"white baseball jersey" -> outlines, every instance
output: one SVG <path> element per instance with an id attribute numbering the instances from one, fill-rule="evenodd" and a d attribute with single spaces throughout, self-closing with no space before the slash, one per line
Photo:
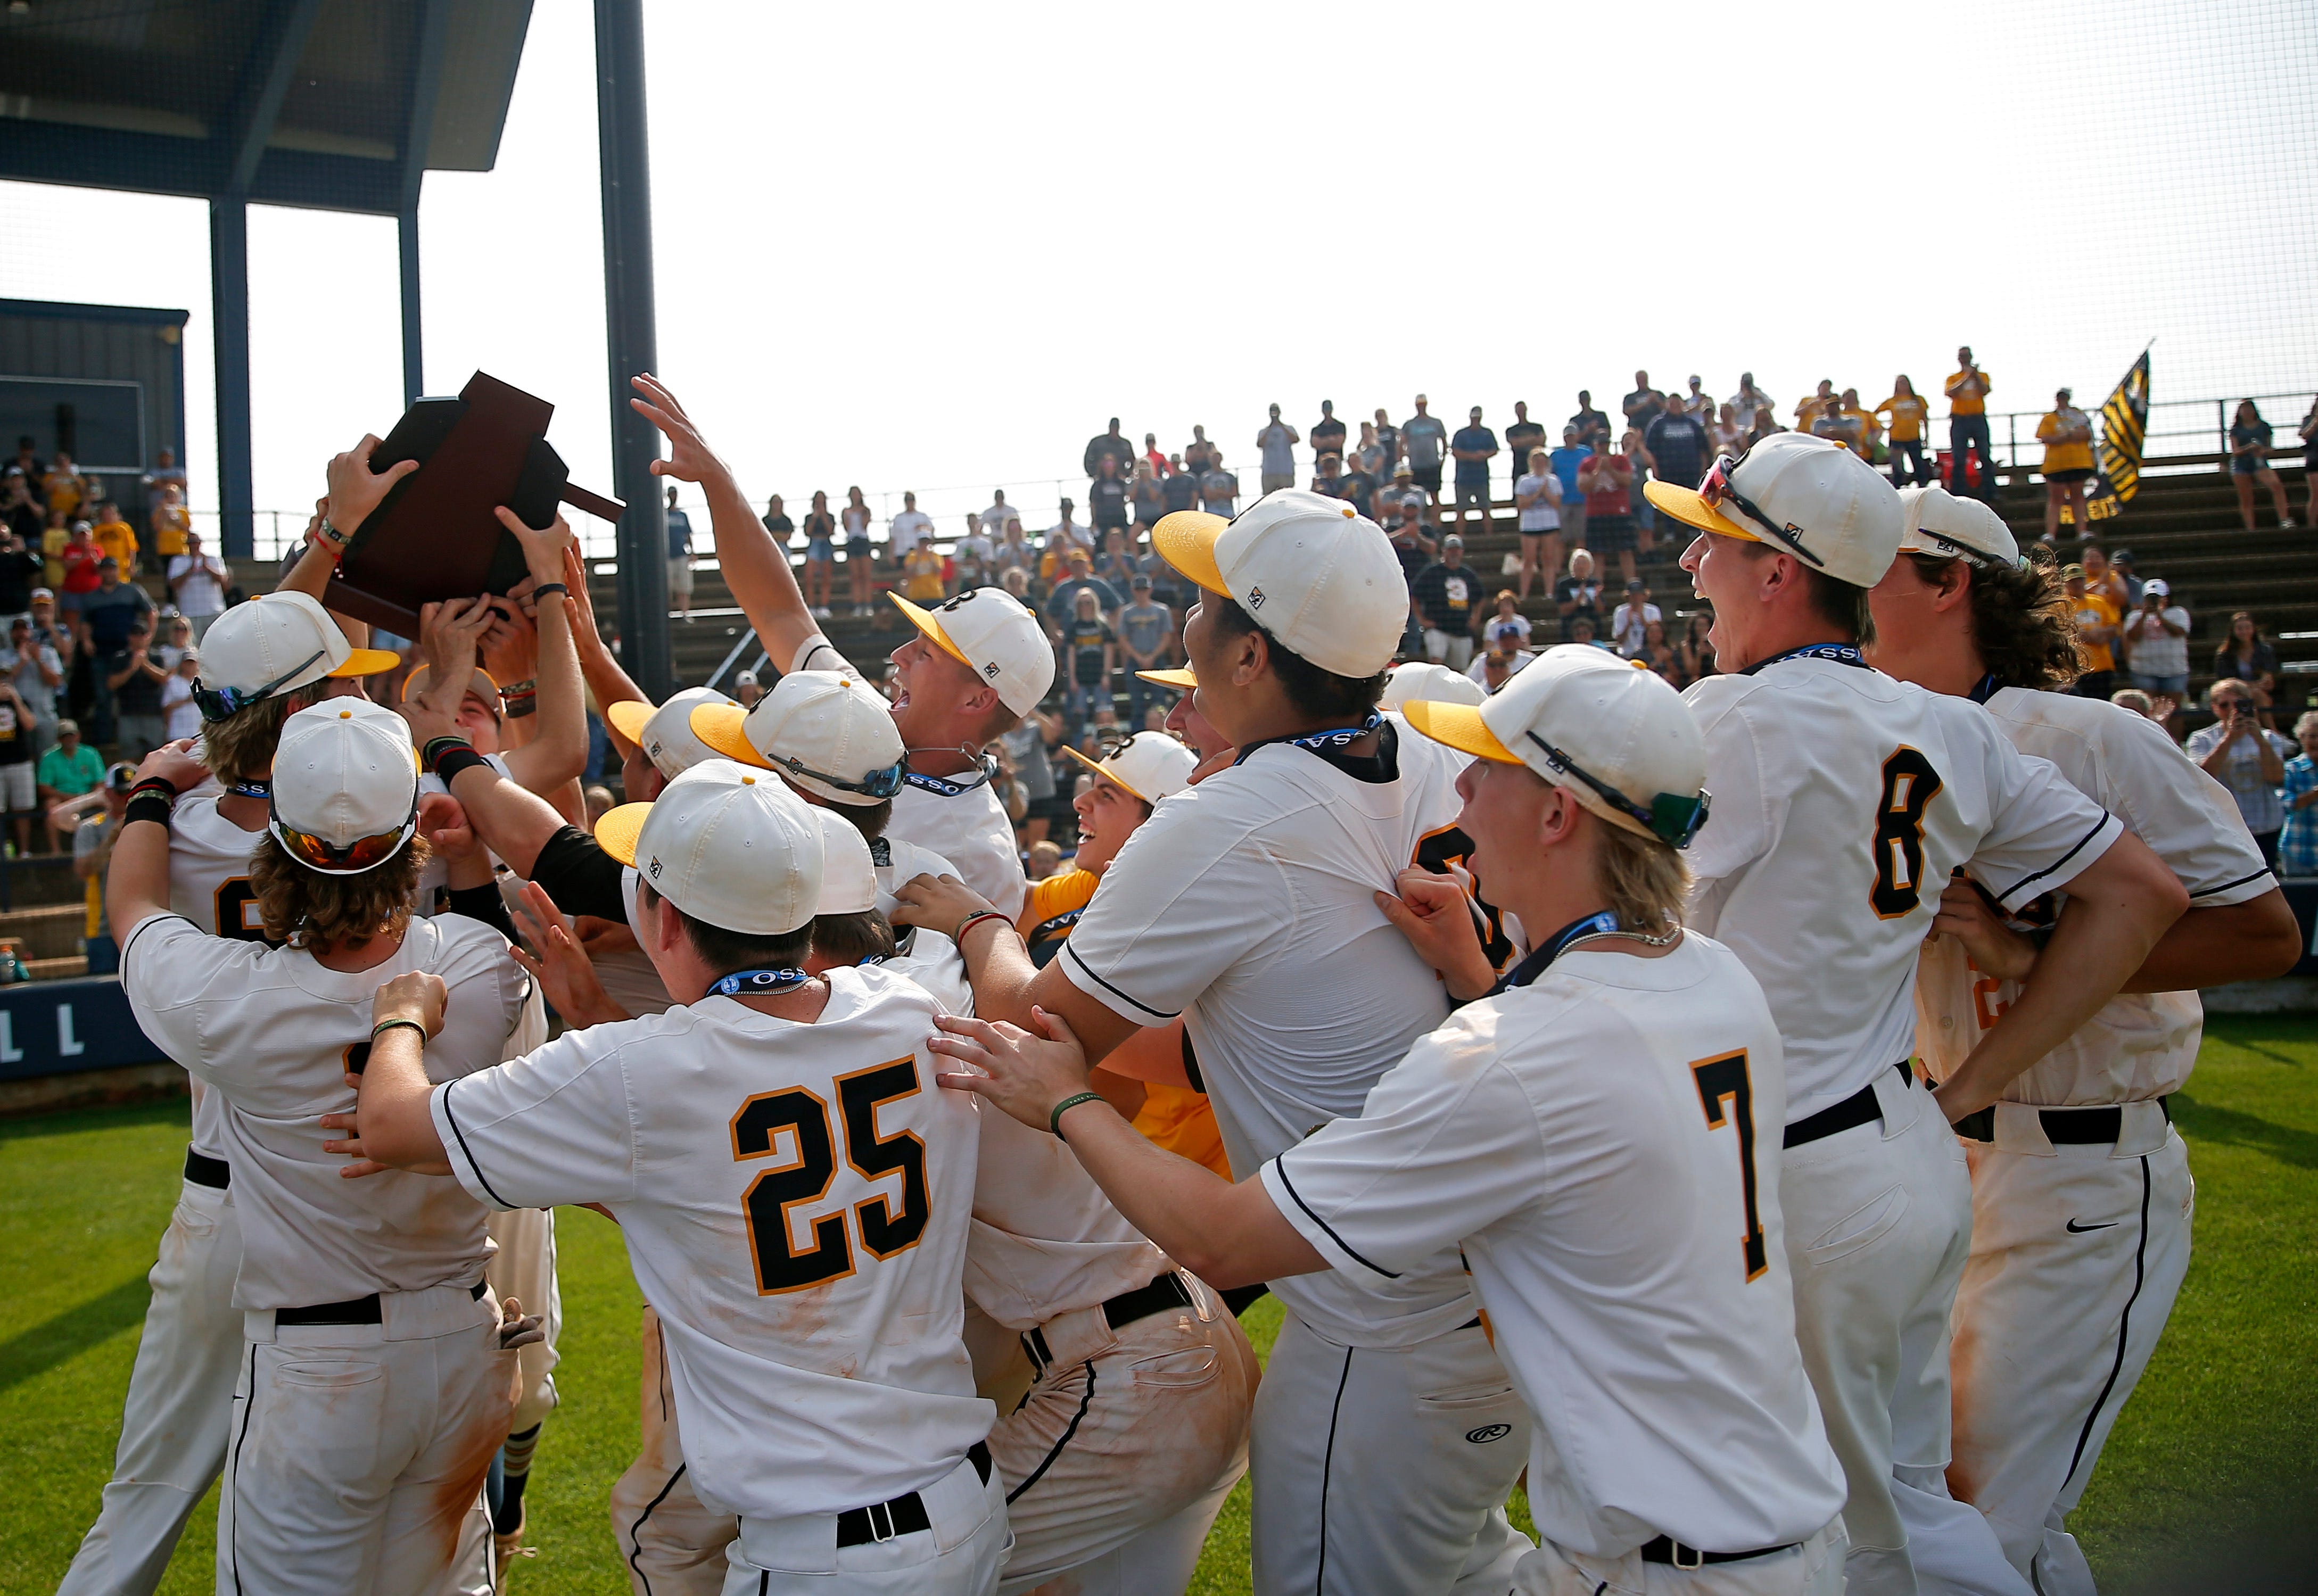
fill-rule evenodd
<path id="1" fill-rule="evenodd" d="M 1184 1017 L 1232 1167 L 1253 1170 L 1334 1119 L 1358 1116 L 1372 1084 L 1449 1013 L 1442 985 L 1373 902 L 1457 811 L 1445 762 L 1409 753 L 1419 739 L 1388 716 L 1379 756 L 1366 760 L 1272 743 L 1160 804 L 1121 848 L 1055 962 L 1082 991 L 1138 1026 Z M 1316 1331 L 1342 1345 L 1408 1346 L 1455 1329 L 1473 1314 L 1468 1282 L 1453 1251 L 1446 1249 L 1390 1279 L 1318 1274 L 1273 1281 L 1273 1290 Z"/>
<path id="2" fill-rule="evenodd" d="M 2277 886 L 2228 790 L 2192 762 L 2153 721 L 2108 703 L 2058 694 L 2005 687 L 1987 700 L 1986 711 L 2020 751 L 2051 761 L 2074 788 L 2107 809 L 2152 849 L 2182 882 L 2195 908 L 2230 905 L 2260 897 Z M 2180 1089 L 2194 1067 L 2202 1031 L 2202 1003 L 2197 991 L 2118 994 L 2066 1042 L 2004 1088 L 2002 1100 L 2053 1107 L 2102 1105 L 2161 1097 Z M 2018 984 L 1981 975 L 1954 938 L 1944 937 L 1924 947 L 1919 958 L 1916 988 L 1918 1047 L 1936 1079 L 1951 1074 L 2019 994 Z M 2024 920 L 2048 925 L 2057 906 L 2020 905 Z"/>
<path id="3" fill-rule="evenodd" d="M 890 919 L 898 902 L 894 890 L 920 874 L 959 876 L 957 867 L 939 855 L 902 838 L 882 836 L 869 843 L 877 892 L 876 909 Z M 964 980 L 964 964 L 954 945 L 939 933 L 923 928 L 895 926 L 898 949 L 904 955 L 915 954 L 939 969 L 955 964 L 959 980 Z M 971 1014 L 970 999 L 967 1006 L 952 1011 Z"/>
<path id="4" fill-rule="evenodd" d="M 1686 851 L 1694 879 L 1688 923 L 1724 941 L 1760 982 L 1783 1038 L 1789 1118 L 1797 1121 L 1853 1096 L 1913 1051 L 1912 979 L 1917 955 L 1951 871 L 1962 865 L 2010 909 L 2065 884 L 2106 853 L 2123 828 L 2045 762 L 2021 755 L 1981 707 L 1834 659 L 1790 656 L 1747 675 L 1706 677 L 1684 692 L 1705 738 L 1712 816 Z"/>
<path id="5" fill-rule="evenodd" d="M 170 891 L 172 910 L 187 918 L 206 933 L 263 943 L 265 936 L 248 879 L 250 856 L 265 833 L 247 831 L 219 814 L 216 804 L 226 790 L 210 781 L 180 799 L 171 820 Z M 224 1158 L 224 1099 L 196 1078 L 191 1080 L 191 1145 L 198 1152 L 213 1158 Z"/>
<path id="6" fill-rule="evenodd" d="M 1527 1489 L 1539 1531 L 1561 1547 L 1615 1557 L 1662 1533 L 1695 1547 L 1737 1550 L 1807 1539 L 1843 1509 L 1843 1475 L 1824 1433 L 1799 1352 L 1778 1196 L 1784 1089 L 1780 1037 L 1756 982 L 1728 948 L 1694 934 L 1659 959 L 1578 945 L 1532 982 L 1462 1008 L 1379 1080 L 1359 1116 L 1340 1118 L 1263 1165 L 1260 1175 L 1279 1212 L 1342 1274 L 1388 1282 L 1458 1249 L 1469 1263 L 1494 1344 L 1536 1421 Z"/>
<path id="7" fill-rule="evenodd" d="M 501 1207 L 602 1202 L 620 1222 L 638 1282 L 660 1318 L 686 1455 L 701 1500 L 714 1510 L 773 1518 L 840 1511 L 932 1485 L 988 1432 L 995 1410 L 977 1395 L 961 1337 L 961 1274 L 977 1162 L 978 1116 L 971 1096 L 939 1088 L 925 1045 L 937 1009 L 921 989 L 876 970 L 833 969 L 820 1019 L 805 1026 L 715 996 L 653 1017 L 569 1032 L 530 1055 L 436 1091 L 433 1116 L 458 1181 L 482 1201 Z"/>
<path id="8" fill-rule="evenodd" d="M 356 1097 L 344 1080 L 351 1059 L 369 1043 L 372 1001 L 378 988 L 397 974 L 416 970 L 441 976 L 449 989 L 444 1031 L 425 1048 L 429 1079 L 442 1081 L 499 1062 L 531 987 L 496 929 L 460 916 L 413 920 L 392 956 L 359 973 L 329 971 L 303 951 L 207 936 L 184 917 L 151 915 L 129 932 L 122 952 L 123 987 L 144 1034 L 227 1100 L 223 1135 L 245 1245 L 235 1303 L 247 1310 L 290 1307 L 481 1280 L 488 1249 L 485 1210 L 442 1179 L 393 1170 L 355 1181 L 341 1178 L 345 1155 L 322 1152 L 321 1115 L 352 1109 Z"/>
<path id="9" fill-rule="evenodd" d="M 894 800 L 886 835 L 897 840 L 908 840 L 955 864 L 952 873 L 1011 919 L 1019 918 L 1028 887 L 1011 824 L 1002 803 L 986 781 L 962 789 L 947 779 L 912 773 Z M 790 669 L 837 670 L 867 680 L 826 638 L 816 633 L 802 645 Z"/>

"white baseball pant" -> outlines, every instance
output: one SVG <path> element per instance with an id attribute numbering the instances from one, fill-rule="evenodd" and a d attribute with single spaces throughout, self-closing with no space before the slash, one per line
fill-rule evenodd
<path id="1" fill-rule="evenodd" d="M 838 1547 L 835 1518 L 819 1514 L 777 1520 L 741 1518 L 739 1535 L 727 1547 L 728 1568 L 723 1596 L 772 1596 L 776 1592 L 797 1592 L 818 1596 L 992 1596 L 1011 1547 L 1002 1478 L 993 1467 L 985 1482 L 971 1459 L 965 1459 L 938 1482 L 918 1492 L 930 1524 L 928 1530 L 850 1547 Z"/>
<path id="2" fill-rule="evenodd" d="M 1262 1375 L 1252 1430 L 1253 1592 L 1259 1596 L 1435 1596 L 1442 1592 L 1504 1592 L 1532 1543 L 1509 1524 L 1503 1506 L 1529 1457 L 1532 1421 L 1478 1321 L 1409 1349 L 1345 1348 L 1322 1339 L 1289 1313 Z"/>
<path id="3" fill-rule="evenodd" d="M 243 1245 L 229 1192 L 187 1180 L 160 1243 L 157 1262 L 148 1277 L 151 1296 L 124 1404 L 112 1480 L 103 1489 L 102 1508 L 58 1589 L 60 1596 L 149 1596 L 158 1586 L 189 1515 L 223 1467 L 244 1342 L 242 1313 L 231 1302 Z"/>
<path id="4" fill-rule="evenodd" d="M 519 1392 L 509 1426 L 509 1434 L 523 1432 L 542 1422 L 556 1408 L 559 1400 L 553 1372 L 558 1362 L 562 1318 L 553 1210 L 520 1209 L 490 1214 L 487 1231 L 498 1248 L 486 1267 L 492 1295 L 500 1301 L 517 1298 L 526 1314 L 542 1314 L 545 1339 L 517 1349 Z"/>
<path id="5" fill-rule="evenodd" d="M 1947 1475 L 1956 1495 L 1986 1513 L 2008 1558 L 2045 1596 L 2093 1596 L 2095 1587 L 2083 1554 L 2063 1525 L 2084 1492 L 2109 1432 L 2161 1336 L 2189 1262 L 2195 1192 L 2185 1146 L 2154 1101 L 2125 1105 L 2117 1143 L 2085 1145 L 2051 1143 L 2034 1107 L 1999 1104 L 1993 1144 L 1967 1143 L 1975 1206 L 1972 1249 L 1955 1307 L 1953 1367 L 1955 1455 Z"/>
<path id="6" fill-rule="evenodd" d="M 1018 1408 L 1001 1418 L 987 1440 L 1006 1494 L 1014 1549 L 1006 1565 L 1001 1596 L 1019 1596 L 1065 1574 L 1074 1596 L 1180 1596 L 1190 1582 L 1213 1518 L 1246 1467 L 1250 1411 L 1260 1377 L 1260 1366 L 1237 1322 L 1211 1290 L 1182 1274 L 1197 1306 L 1159 1312 L 1113 1330 L 1099 1306 L 1056 1316 L 1038 1328 L 1044 1373 Z"/>
<path id="7" fill-rule="evenodd" d="M 1690 1569 L 1645 1563 L 1637 1551 L 1618 1558 L 1602 1558 L 1573 1551 L 1547 1541 L 1523 1559 L 1515 1570 L 1511 1596 L 1844 1596 L 1844 1541 L 1839 1520 L 1795 1547 L 1772 1556 Z"/>
<path id="8" fill-rule="evenodd" d="M 454 1285 L 382 1296 L 382 1324 L 277 1326 L 270 1311 L 245 1314 L 247 1347 L 235 1403 L 218 1530 L 219 1592 L 274 1596 L 490 1596 L 490 1532 L 481 1493 L 492 1457 L 506 1437 L 517 1358 L 499 1348 L 497 1301 Z"/>
<path id="9" fill-rule="evenodd" d="M 1783 1152 L 1779 1190 L 1795 1297 L 1798 1340 L 1829 1439 L 1846 1475 L 1846 1577 L 1852 1596 L 1915 1596 L 1918 1592 L 1977 1596 L 2031 1596 L 1981 1514 L 1949 1497 L 1945 1483 L 1950 1440 L 1949 1315 L 1970 1246 L 1972 1195 L 1962 1148 L 1928 1093 L 1886 1067 L 1873 1079 L 1882 1117 Z"/>
<path id="10" fill-rule="evenodd" d="M 636 1596 L 714 1596 L 723 1590 L 730 1569 L 724 1551 L 739 1532 L 736 1517 L 710 1511 L 694 1493 L 683 1456 L 660 1322 L 649 1305 L 642 1310 L 639 1455 L 612 1487 L 610 1509 L 615 1540 Z"/>

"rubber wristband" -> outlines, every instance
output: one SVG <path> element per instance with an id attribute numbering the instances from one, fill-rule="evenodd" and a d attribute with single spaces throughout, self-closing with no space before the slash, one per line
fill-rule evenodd
<path id="1" fill-rule="evenodd" d="M 1100 1094 L 1091 1089 L 1066 1098 L 1057 1104 L 1050 1114 L 1050 1129 L 1058 1140 L 1068 1141 L 1061 1127 L 1062 1116 L 1068 1110 L 1082 1104 L 1092 1101 L 1104 1101 Z"/>
<path id="2" fill-rule="evenodd" d="M 962 947 L 964 937 L 973 926 L 985 919 L 1009 921 L 1010 918 L 1001 911 L 990 910 L 973 912 L 960 921 L 951 938 L 954 944 Z"/>
<path id="3" fill-rule="evenodd" d="M 132 796 L 123 811 L 123 824 L 142 820 L 153 820 L 168 829 L 172 820 L 174 803 L 148 791 Z"/>
<path id="4" fill-rule="evenodd" d="M 502 698 L 535 695 L 537 686 L 536 677 L 508 683 L 501 688 Z"/>
<path id="5" fill-rule="evenodd" d="M 437 760 L 443 753 L 454 748 L 472 748 L 472 743 L 463 736 L 446 734 L 429 739 L 421 750 L 421 763 L 431 774 Z"/>
<path id="6" fill-rule="evenodd" d="M 374 1045 L 379 1037 L 388 1030 L 398 1027 L 409 1027 L 419 1033 L 422 1047 L 429 1038 L 427 1028 L 422 1022 L 405 1018 L 396 1018 L 379 1022 L 371 1034 L 371 1040 Z"/>
<path id="7" fill-rule="evenodd" d="M 537 713 L 536 698 L 526 695 L 521 698 L 504 704 L 502 707 L 503 715 L 509 720 L 527 717 Z"/>
<path id="8" fill-rule="evenodd" d="M 489 767 L 489 760 L 468 745 L 445 750 L 434 762 L 434 773 L 448 788 L 455 780 L 456 776 L 471 767 Z"/>
<path id="9" fill-rule="evenodd" d="M 131 790 L 131 799 L 140 794 L 150 794 L 160 796 L 173 804 L 180 795 L 175 785 L 165 777 L 156 776 L 144 779 L 135 784 Z"/>
<path id="10" fill-rule="evenodd" d="M 559 581 L 537 586 L 534 588 L 532 596 L 535 600 L 544 597 L 551 594 L 559 594 L 569 597 L 570 591 L 567 583 Z"/>

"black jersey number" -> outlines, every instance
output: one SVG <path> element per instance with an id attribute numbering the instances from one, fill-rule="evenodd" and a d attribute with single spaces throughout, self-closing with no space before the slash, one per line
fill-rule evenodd
<path id="1" fill-rule="evenodd" d="M 843 1209 L 811 1220 L 811 1245 L 800 1250 L 792 1227 L 796 1210 L 822 1202 L 835 1179 L 837 1143 L 828 1103 L 800 1087 L 750 1097 L 732 1118 L 731 1127 L 735 1161 L 770 1157 L 778 1150 L 784 1132 L 793 1139 L 793 1158 L 756 1176 L 742 1198 L 759 1295 L 770 1296 L 823 1285 L 851 1276 L 857 1268 Z M 923 1141 L 910 1132 L 880 1138 L 876 1119 L 879 1107 L 921 1090 L 914 1061 L 905 1057 L 837 1080 L 847 1161 L 867 1179 L 899 1172 L 903 1184 L 899 1214 L 883 1195 L 861 1201 L 854 1208 L 862 1246 L 875 1258 L 888 1259 L 914 1245 L 924 1231 L 930 1213 Z"/>
<path id="2" fill-rule="evenodd" d="M 1451 874 L 1451 865 L 1463 866 L 1470 874 L 1471 840 L 1460 826 L 1451 825 L 1421 838 L 1414 853 L 1413 863 L 1436 874 Z M 1503 971 L 1516 950 L 1503 928 L 1503 912 L 1487 901 L 1483 883 L 1475 876 L 1473 886 L 1473 901 L 1481 916 L 1484 952 L 1493 968 Z"/>
<path id="3" fill-rule="evenodd" d="M 1871 903 L 1880 919 L 1898 919 L 1916 910 L 1921 901 L 1923 883 L 1925 813 L 1932 801 L 1944 786 L 1943 778 L 1921 752 L 1903 745 L 1884 760 L 1873 842 L 1876 874 L 1871 892 Z"/>
<path id="4" fill-rule="evenodd" d="M 1741 1050 L 1694 1063 L 1691 1066 L 1710 1129 L 1719 1129 L 1729 1124 L 1735 1132 L 1739 1154 L 1745 1228 L 1742 1237 L 1742 1251 L 1747 1279 L 1751 1282 L 1767 1269 L 1766 1243 L 1759 1212 L 1751 1082 L 1747 1052 Z"/>

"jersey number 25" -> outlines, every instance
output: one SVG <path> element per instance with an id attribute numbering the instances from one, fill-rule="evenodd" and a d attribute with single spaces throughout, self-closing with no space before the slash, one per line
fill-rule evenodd
<path id="1" fill-rule="evenodd" d="M 747 1098 L 731 1123 L 734 1160 L 741 1162 L 771 1156 L 784 1130 L 793 1135 L 795 1156 L 791 1161 L 758 1174 L 742 1198 L 760 1296 L 780 1295 L 850 1277 L 856 1269 L 844 1208 L 811 1220 L 812 1245 L 799 1250 L 791 1231 L 792 1211 L 821 1203 L 836 1178 L 835 1137 L 826 1100 L 800 1086 Z M 867 1181 L 898 1172 L 903 1181 L 900 1214 L 885 1196 L 870 1197 L 851 1206 L 861 1246 L 876 1260 L 894 1257 L 918 1243 L 930 1216 L 924 1143 L 907 1131 L 881 1138 L 876 1130 L 877 1108 L 921 1091 L 913 1058 L 903 1058 L 835 1079 L 847 1162 Z"/>

